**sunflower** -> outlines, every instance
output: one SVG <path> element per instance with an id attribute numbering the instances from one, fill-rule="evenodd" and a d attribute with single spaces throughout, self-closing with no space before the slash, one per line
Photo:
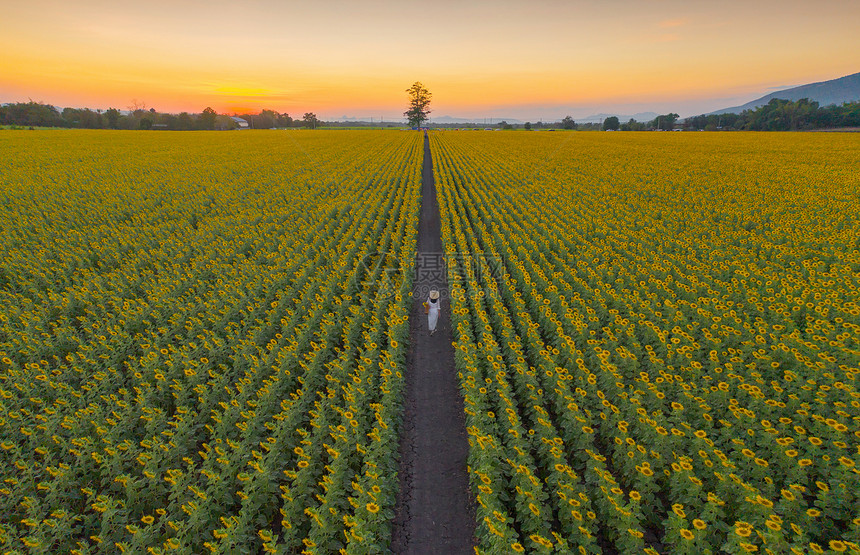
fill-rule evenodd
<path id="1" fill-rule="evenodd" d="M 846 551 L 847 547 L 845 543 L 841 541 L 837 540 L 832 540 L 829 542 L 829 546 L 832 550 L 840 553 Z"/>
<path id="2" fill-rule="evenodd" d="M 781 525 L 775 521 L 769 520 L 764 523 L 770 530 L 775 531 L 780 531 L 781 529 Z"/>

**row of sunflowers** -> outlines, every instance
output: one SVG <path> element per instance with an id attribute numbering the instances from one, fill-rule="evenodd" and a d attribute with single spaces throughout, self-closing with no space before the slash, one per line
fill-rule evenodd
<path id="1" fill-rule="evenodd" d="M 468 134 L 439 132 L 431 137 L 450 287 L 457 370 L 464 399 L 470 446 L 469 473 L 477 508 L 480 553 L 860 553 L 860 390 L 860 217 L 856 165 L 860 144 L 854 137 L 832 134 L 713 135 L 709 134 Z"/>
<path id="2" fill-rule="evenodd" d="M 0 553 L 34 553 L 378 553 L 388 544 L 396 494 L 396 462 L 408 325 L 410 272 L 391 276 L 375 253 L 414 260 L 423 145 L 418 135 L 387 132 L 203 134 L 37 131 L 0 137 L 3 159 L 0 174 L 0 249 Z"/>

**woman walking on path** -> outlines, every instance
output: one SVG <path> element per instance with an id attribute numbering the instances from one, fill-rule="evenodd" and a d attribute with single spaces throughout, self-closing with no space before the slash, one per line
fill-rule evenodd
<path id="1" fill-rule="evenodd" d="M 435 332 L 440 310 L 439 291 L 434 289 L 430 291 L 428 300 L 426 304 L 428 308 L 427 312 L 428 316 L 428 326 L 431 336 Z"/>

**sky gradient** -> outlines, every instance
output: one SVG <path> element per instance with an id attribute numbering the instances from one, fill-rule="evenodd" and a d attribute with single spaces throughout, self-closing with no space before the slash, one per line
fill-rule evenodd
<path id="1" fill-rule="evenodd" d="M 59 106 L 126 109 L 136 101 L 163 112 L 199 112 L 208 105 L 225 114 L 269 108 L 295 116 L 311 110 L 325 120 L 343 116 L 400 118 L 406 107 L 405 89 L 418 79 L 433 93 L 432 116 L 553 120 L 568 115 L 581 118 L 594 113 L 677 112 L 683 117 L 743 103 L 780 88 L 840 77 L 860 71 L 860 4 L 857 0 L 781 1 L 620 0 L 512 1 L 317 0 L 311 3 L 282 0 L 153 0 L 149 2 L 122 0 L 31 0 L 4 5 L 0 47 L 0 102 L 41 101 Z"/>

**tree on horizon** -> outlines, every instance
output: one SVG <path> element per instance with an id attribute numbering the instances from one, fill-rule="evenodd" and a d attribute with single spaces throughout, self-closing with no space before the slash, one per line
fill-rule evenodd
<path id="1" fill-rule="evenodd" d="M 304 126 L 311 129 L 315 129 L 321 122 L 313 112 L 309 112 L 304 114 L 303 118 Z"/>
<path id="2" fill-rule="evenodd" d="M 404 114 L 408 121 L 410 127 L 420 127 L 422 123 L 428 119 L 428 115 L 432 112 L 427 108 L 431 101 L 432 94 L 425 88 L 421 82 L 416 81 L 410 88 L 406 90 L 410 99 L 409 104 L 409 108 Z"/>
<path id="3" fill-rule="evenodd" d="M 205 130 L 214 130 L 217 117 L 217 113 L 214 109 L 210 107 L 206 107 L 202 112 L 198 119 L 199 124 L 199 128 Z"/>
<path id="4" fill-rule="evenodd" d="M 610 130 L 615 131 L 619 130 L 620 124 L 618 116 L 610 116 L 604 120 L 603 125 L 603 130 Z"/>

